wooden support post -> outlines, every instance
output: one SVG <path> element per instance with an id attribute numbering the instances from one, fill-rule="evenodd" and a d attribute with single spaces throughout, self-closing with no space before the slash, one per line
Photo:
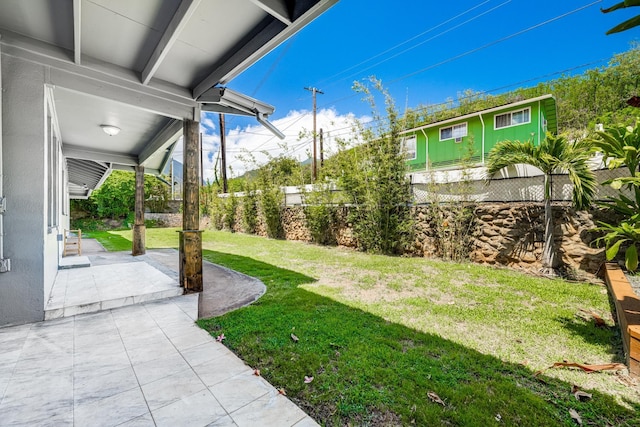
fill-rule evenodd
<path id="1" fill-rule="evenodd" d="M 144 192 L 144 166 L 135 166 L 135 180 L 136 184 L 135 189 L 135 222 L 133 228 L 132 251 L 133 256 L 143 255 L 146 253 L 145 246 L 145 237 L 144 206 L 144 201 L 145 197 Z"/>
<path id="2" fill-rule="evenodd" d="M 202 273 L 202 251 L 201 232 L 199 228 L 199 128 L 199 122 L 191 120 L 183 120 L 183 142 L 184 146 L 183 173 L 183 229 L 180 233 L 179 255 L 180 271 L 180 284 L 188 293 L 195 292 L 201 292 L 203 288 Z"/>

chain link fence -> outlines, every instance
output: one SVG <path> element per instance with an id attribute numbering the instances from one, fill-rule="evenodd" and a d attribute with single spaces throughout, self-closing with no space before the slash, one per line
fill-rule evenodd
<path id="1" fill-rule="evenodd" d="M 440 184 L 424 183 L 412 184 L 414 199 L 414 204 L 426 204 L 435 202 L 454 201 L 497 202 L 539 202 L 544 200 L 544 175 L 538 176 L 487 180 L 464 181 Z M 552 175 L 552 201 L 571 201 L 572 195 L 572 186 L 567 174 Z M 628 175 L 628 170 L 620 168 L 613 170 L 604 169 L 595 171 L 597 182 L 602 183 L 611 179 Z M 601 185 L 597 187 L 596 200 L 603 200 L 616 195 L 620 193 L 607 185 Z"/>
<path id="2" fill-rule="evenodd" d="M 544 198 L 544 175 L 535 176 L 487 180 L 483 179 L 463 180 L 458 182 L 438 183 L 412 183 L 412 188 L 414 204 L 420 205 L 438 202 L 466 201 L 479 202 L 541 202 Z M 568 175 L 559 174 L 552 177 L 552 200 L 559 202 L 570 202 L 572 197 L 572 187 Z M 299 187 L 292 186 L 283 188 L 286 206 L 298 206 L 304 204 L 304 191 Z M 597 182 L 602 183 L 608 180 L 628 175 L 628 171 L 624 168 L 614 169 L 615 170 L 602 169 L 595 171 Z M 618 195 L 620 191 L 612 189 L 609 185 L 599 185 L 597 189 L 596 200 L 602 200 Z M 334 200 L 341 200 L 342 190 L 334 189 Z M 307 186 L 306 191 L 311 191 L 311 186 Z"/>

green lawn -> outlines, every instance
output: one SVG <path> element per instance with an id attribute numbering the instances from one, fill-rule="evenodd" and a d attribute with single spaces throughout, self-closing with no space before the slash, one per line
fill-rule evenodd
<path id="1" fill-rule="evenodd" d="M 631 387 L 614 374 L 555 369 L 535 377 L 534 373 L 559 361 L 602 363 L 621 361 L 621 341 L 613 322 L 604 286 L 535 278 L 512 271 L 469 264 L 455 264 L 417 258 L 400 258 L 368 255 L 343 249 L 272 240 L 246 235 L 206 231 L 203 235 L 204 258 L 261 279 L 267 286 L 267 293 L 254 304 L 221 317 L 198 322 L 214 335 L 226 334 L 225 344 L 272 383 L 319 422 L 326 425 L 567 425 L 577 425 L 570 415 L 570 409 L 577 410 L 585 425 L 640 425 L 638 386 Z M 147 229 L 147 247 L 177 247 L 176 229 Z M 130 231 L 93 233 L 102 241 L 109 239 L 113 249 L 130 250 Z M 596 312 L 606 319 L 609 327 L 599 328 L 576 315 L 582 309 Z M 587 402 L 579 402 L 571 392 L 573 384 L 594 395 Z M 445 405 L 434 402 L 427 394 L 436 393 Z M 305 376 L 314 376 L 313 382 L 305 384 Z M 299 337 L 297 344 L 291 338 L 292 333 Z"/>

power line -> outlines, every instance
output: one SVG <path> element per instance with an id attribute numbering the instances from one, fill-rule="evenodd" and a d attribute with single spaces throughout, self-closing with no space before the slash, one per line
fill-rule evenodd
<path id="1" fill-rule="evenodd" d="M 505 41 L 553 22 L 566 17 L 583 10 L 601 2 L 601 0 L 598 0 L 578 8 L 542 22 L 502 38 L 498 39 L 479 47 L 449 58 L 436 64 L 430 66 L 403 76 L 391 81 L 390 84 L 396 83 L 400 81 L 461 58 Z M 542 77 L 535 77 L 537 78 L 528 79 L 521 82 L 482 92 L 480 93 L 490 93 L 502 89 L 538 79 Z M 546 74 L 545 76 L 550 76 L 580 68 L 603 61 L 599 60 L 588 64 L 585 64 L 558 72 Z M 296 118 L 296 119 L 282 130 L 286 131 L 308 115 L 310 113 L 305 113 Z M 352 95 L 337 99 L 333 101 L 324 104 L 321 108 L 331 104 L 335 104 L 354 97 L 358 94 L 352 94 Z M 256 152 L 258 149 L 274 139 L 272 136 L 271 138 L 249 152 Z M 446 102 L 441 104 L 433 104 L 431 106 L 446 105 Z M 379 55 L 383 55 L 386 51 Z M 477 96 L 477 93 L 472 96 Z"/>
<path id="2" fill-rule="evenodd" d="M 346 80 L 373 68 L 399 56 L 404 54 L 418 47 L 439 37 L 463 26 L 511 2 L 511 0 L 508 0 L 463 22 L 441 32 L 428 39 L 416 44 L 409 47 L 391 56 L 376 63 L 361 70 L 357 73 L 352 74 L 338 81 Z"/>
<path id="3" fill-rule="evenodd" d="M 481 3 L 468 9 L 467 10 L 432 27 L 418 34 L 375 55 L 364 60 L 357 64 L 350 67 L 320 81 L 319 84 L 325 83 L 333 80 L 340 75 L 352 70 L 392 51 L 408 43 L 425 35 L 434 30 L 478 8 L 491 1 L 492 0 L 486 0 Z"/>
<path id="4" fill-rule="evenodd" d="M 440 66 L 485 49 L 508 40 L 543 26 L 581 11 L 601 2 L 603 0 L 597 0 L 591 3 L 542 22 L 507 36 L 493 41 L 477 48 L 475 48 L 432 65 L 408 74 L 391 81 L 389 84 L 392 84 Z"/>
<path id="5" fill-rule="evenodd" d="M 472 94 L 465 96 L 459 97 L 455 100 L 458 102 L 478 96 L 489 94 L 534 81 L 538 81 L 545 78 L 563 74 L 580 69 L 601 63 L 608 60 L 608 58 L 604 58 L 598 60 L 585 63 L 565 69 L 523 80 L 487 90 L 475 92 Z M 351 134 L 352 125 L 343 127 L 330 129 L 332 137 L 346 136 Z M 378 120 L 372 120 L 362 124 L 366 128 L 370 128 L 379 124 L 382 119 Z M 443 107 L 449 104 L 449 102 L 444 102 L 440 103 L 430 104 L 426 107 L 438 108 L 436 107 Z M 311 140 L 306 140 L 303 144 L 308 144 Z M 457 106 L 453 106 L 447 110 L 455 109 Z"/>

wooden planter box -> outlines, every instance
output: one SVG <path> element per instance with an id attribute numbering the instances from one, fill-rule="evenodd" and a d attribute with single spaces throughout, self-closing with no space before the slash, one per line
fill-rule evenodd
<path id="1" fill-rule="evenodd" d="M 630 374 L 634 377 L 640 377 L 640 300 L 633 290 L 622 270 L 615 264 L 606 264 L 605 269 L 605 280 L 614 301 L 617 315 L 618 323 L 621 329 L 626 361 Z"/>

